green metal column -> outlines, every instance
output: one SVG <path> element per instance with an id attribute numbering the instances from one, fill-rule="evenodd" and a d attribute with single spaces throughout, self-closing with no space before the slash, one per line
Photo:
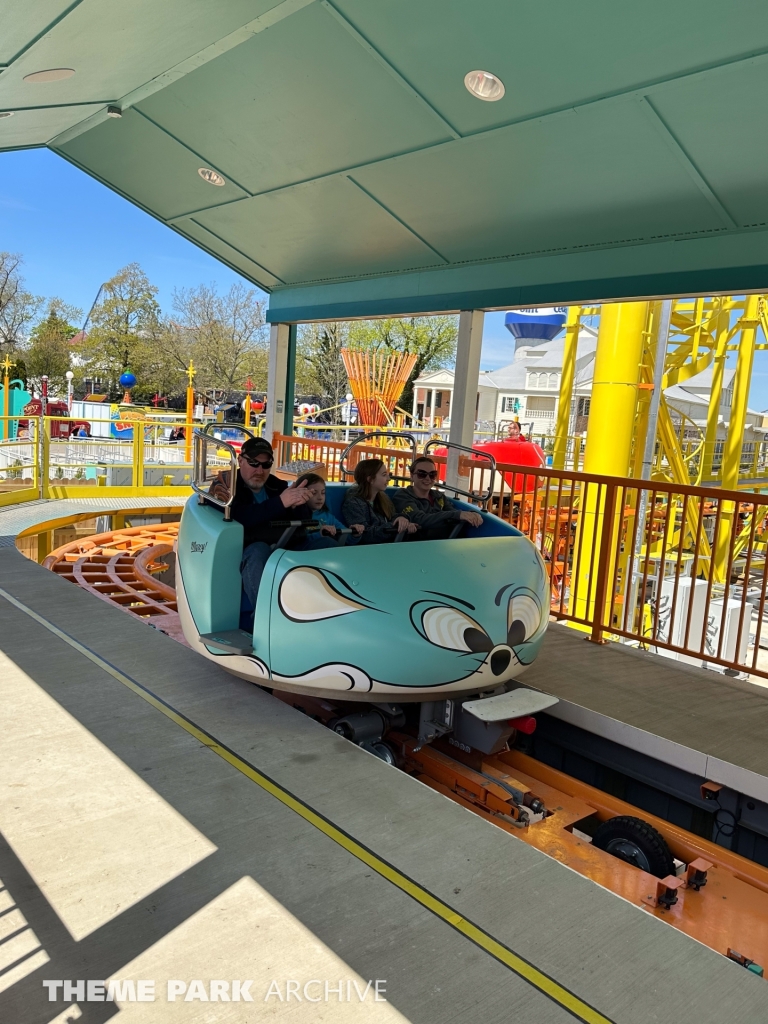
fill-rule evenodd
<path id="1" fill-rule="evenodd" d="M 285 397 L 283 433 L 288 436 L 293 435 L 294 423 L 294 404 L 297 332 L 297 324 L 290 324 L 288 330 L 287 358 L 285 376 Z"/>

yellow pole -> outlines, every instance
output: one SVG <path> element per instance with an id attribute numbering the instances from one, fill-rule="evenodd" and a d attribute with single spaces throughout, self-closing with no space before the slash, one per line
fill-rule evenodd
<path id="1" fill-rule="evenodd" d="M 3 364 L 4 375 L 3 380 L 3 420 L 0 429 L 0 439 L 10 439 L 11 435 L 10 422 L 8 418 L 10 414 L 9 409 L 10 404 L 9 389 L 10 380 L 9 375 L 10 368 L 14 365 L 11 361 L 7 352 Z"/>
<path id="2" fill-rule="evenodd" d="M 760 322 L 760 296 L 748 295 L 744 315 L 739 322 L 741 332 L 733 390 L 733 395 L 728 432 L 724 448 L 721 481 L 722 489 L 737 490 L 739 481 L 741 456 L 757 333 Z M 724 583 L 727 570 L 728 554 L 736 509 L 736 502 L 726 501 L 723 505 L 715 552 L 715 580 Z"/>
<path id="3" fill-rule="evenodd" d="M 571 306 L 568 310 L 564 346 L 564 350 L 553 455 L 553 468 L 563 470 L 565 466 L 570 419 L 570 415 L 575 375 L 578 338 L 580 326 L 581 306 Z"/>
<path id="4" fill-rule="evenodd" d="M 717 431 L 721 402 L 724 373 L 727 351 L 728 329 L 721 327 L 717 336 L 713 367 L 712 383 L 709 402 L 705 438 L 700 464 L 700 471 L 696 482 L 700 485 L 707 481 L 711 480 L 713 472 L 713 461 L 717 437 Z"/>
<path id="5" fill-rule="evenodd" d="M 625 476 L 629 470 L 638 390 L 648 309 L 648 302 L 608 303 L 602 307 L 595 360 L 587 438 L 583 469 L 584 473 Z"/>
<path id="6" fill-rule="evenodd" d="M 598 335 L 583 473 L 625 477 L 629 471 L 645 334 L 649 309 L 648 302 L 606 304 L 602 306 Z M 582 510 L 579 520 L 575 551 L 580 551 L 578 575 L 573 579 L 571 605 L 573 613 L 582 618 L 591 619 L 594 612 L 597 562 L 602 533 L 604 500 L 598 500 L 597 485 L 591 484 L 582 494 Z M 617 525 L 621 522 L 622 509 L 616 508 Z M 608 604 L 612 604 L 612 594 L 608 593 Z"/>
<path id="7" fill-rule="evenodd" d="M 192 440 L 194 405 L 194 395 L 193 380 L 195 373 L 193 362 L 190 358 L 189 366 L 186 372 L 188 377 L 188 385 L 186 393 L 186 411 L 185 434 L 185 462 L 191 462 Z"/>
<path id="8" fill-rule="evenodd" d="M 247 393 L 244 403 L 243 407 L 244 415 L 244 424 L 246 428 L 249 428 L 251 424 L 251 398 L 250 393 Z"/>

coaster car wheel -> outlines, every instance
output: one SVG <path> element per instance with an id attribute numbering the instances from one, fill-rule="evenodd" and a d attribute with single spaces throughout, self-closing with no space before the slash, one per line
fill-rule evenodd
<path id="1" fill-rule="evenodd" d="M 595 832 L 592 841 L 594 846 L 659 878 L 663 878 L 674 874 L 674 864 L 672 855 L 666 842 L 658 831 L 642 819 L 631 816 L 616 816 L 601 824 Z"/>

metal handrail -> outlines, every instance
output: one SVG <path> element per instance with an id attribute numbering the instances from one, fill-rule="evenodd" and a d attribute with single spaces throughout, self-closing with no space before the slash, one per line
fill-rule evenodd
<path id="1" fill-rule="evenodd" d="M 449 442 L 433 439 L 424 446 L 423 452 L 424 456 L 429 456 L 430 449 L 439 447 L 447 449 L 451 449 L 469 454 L 474 458 L 486 459 L 490 464 L 488 468 L 490 472 L 490 482 L 486 491 L 482 492 L 467 491 L 441 481 L 437 486 L 444 490 L 448 490 L 455 495 L 461 495 L 480 503 L 484 511 L 487 511 L 487 505 L 493 493 L 493 488 L 496 472 L 496 459 L 489 453 L 480 451 L 476 449 Z"/>
<path id="2" fill-rule="evenodd" d="M 237 430 L 243 433 L 248 434 L 250 438 L 256 438 L 258 435 L 248 427 L 238 424 L 231 424 L 219 423 L 215 421 L 211 421 L 204 426 L 201 430 L 195 429 L 194 434 L 198 433 L 205 434 L 213 437 L 212 430 L 218 428 L 218 429 Z"/>
<path id="3" fill-rule="evenodd" d="M 225 520 L 231 520 L 231 505 L 235 497 L 238 467 L 237 459 L 239 454 L 232 445 L 209 434 L 205 429 L 194 429 L 193 438 L 194 442 L 193 457 L 193 475 L 191 483 L 192 488 L 198 495 L 199 503 L 209 502 L 223 509 Z M 207 481 L 206 473 L 207 463 L 207 447 L 212 443 L 227 450 L 230 456 L 230 464 L 229 499 L 224 502 L 210 495 L 210 481 L 207 489 L 200 485 Z"/>
<path id="4" fill-rule="evenodd" d="M 418 456 L 418 446 L 415 437 L 408 432 L 388 431 L 384 430 L 367 433 L 350 443 L 342 452 L 339 459 L 339 471 L 346 478 L 354 476 L 353 472 L 348 470 L 345 465 L 345 460 L 353 448 L 357 445 L 363 444 L 373 438 L 384 437 L 403 439 L 409 441 L 411 448 L 411 462 Z M 410 478 L 395 476 L 390 479 L 405 481 Z M 389 457 L 397 453 L 387 449 L 386 453 Z"/>

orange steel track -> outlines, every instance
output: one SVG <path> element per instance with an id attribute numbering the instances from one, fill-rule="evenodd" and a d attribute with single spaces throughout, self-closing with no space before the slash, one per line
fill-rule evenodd
<path id="1" fill-rule="evenodd" d="M 386 741 L 399 748 L 406 767 L 425 784 L 581 874 L 726 956 L 731 948 L 759 964 L 768 966 L 768 870 L 726 849 L 686 831 L 513 750 L 491 755 L 465 754 L 445 744 L 418 747 L 412 737 L 390 734 Z M 700 891 L 684 886 L 676 890 L 677 903 L 668 909 L 654 904 L 659 879 L 602 851 L 571 831 L 586 819 L 605 821 L 619 815 L 639 816 L 663 835 L 674 857 L 687 864 L 699 859 L 708 863 L 707 883 Z M 544 820 L 527 826 L 510 820 L 516 816 L 507 792 L 487 779 L 490 774 L 539 796 L 551 813 Z"/>
<path id="2" fill-rule="evenodd" d="M 178 615 L 175 590 L 153 577 L 168 567 L 157 559 L 171 552 L 178 535 L 178 522 L 155 526 L 140 526 L 91 536 L 59 547 L 44 559 L 43 566 L 104 600 L 136 615 L 181 642 L 185 643 Z"/>

